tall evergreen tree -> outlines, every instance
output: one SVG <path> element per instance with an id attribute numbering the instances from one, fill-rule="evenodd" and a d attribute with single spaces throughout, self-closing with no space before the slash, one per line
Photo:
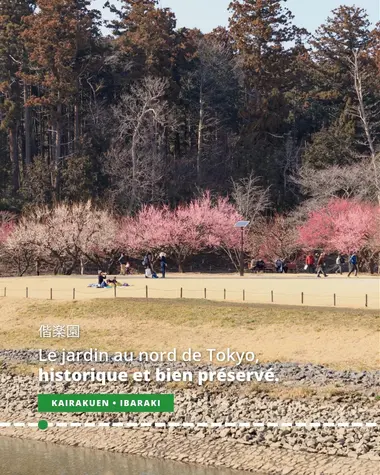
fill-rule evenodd
<path id="1" fill-rule="evenodd" d="M 306 158 L 309 163 L 318 163 L 319 167 L 330 165 L 344 165 L 353 161 L 363 152 L 363 147 L 357 145 L 364 140 L 358 139 L 360 132 L 360 123 L 352 112 L 357 110 L 357 97 L 354 78 L 352 72 L 352 64 L 355 54 L 367 50 L 370 44 L 371 37 L 370 24 L 367 12 L 361 8 L 352 6 L 341 6 L 332 11 L 332 15 L 317 30 L 311 41 L 312 51 L 309 60 L 305 66 L 305 75 L 310 76 L 311 87 L 309 91 L 309 99 L 320 112 L 315 122 L 318 128 L 324 128 L 312 140 L 311 146 L 307 149 Z M 325 147 L 330 142 L 329 153 Z"/>
<path id="2" fill-rule="evenodd" d="M 283 159 L 286 154 L 293 156 L 294 143 L 297 139 L 293 130 L 294 116 L 294 109 L 292 92 L 298 79 L 295 62 L 302 49 L 303 36 L 308 32 L 293 25 L 293 15 L 285 6 L 287 0 L 235 0 L 230 4 L 231 16 L 229 25 L 235 51 L 244 74 L 244 107 L 241 111 L 243 129 L 240 134 L 240 163 L 241 173 L 247 176 L 253 171 L 257 174 L 264 176 L 267 182 L 277 189 L 283 188 L 283 181 L 290 168 Z M 279 201 L 283 199 L 282 194 L 275 198 Z"/>
<path id="3" fill-rule="evenodd" d="M 25 28 L 24 18 L 32 13 L 35 2 L 27 0 L 5 0 L 0 3 L 0 112 L 1 128 L 7 132 L 8 138 L 8 149 L 12 172 L 12 184 L 13 196 L 17 193 L 20 183 L 20 151 L 27 161 L 30 159 L 30 123 L 27 109 L 24 110 L 24 95 L 27 89 L 21 77 L 27 66 L 27 60 L 25 52 L 24 42 L 21 35 Z M 19 143 L 22 123 L 25 117 L 25 129 L 26 145 L 23 151 Z"/>
<path id="4" fill-rule="evenodd" d="M 158 8 L 159 0 L 122 0 L 121 10 L 111 6 L 113 12 L 117 14 L 117 19 L 109 24 L 118 39 L 118 44 L 120 48 L 127 56 L 131 63 L 133 79 L 140 78 L 146 75 L 171 77 L 174 64 L 174 58 L 176 39 L 176 21 L 174 15 L 169 8 Z"/>
<path id="5" fill-rule="evenodd" d="M 50 118 L 50 129 L 53 134 L 47 134 L 48 154 L 48 159 L 54 163 L 54 171 L 52 175 L 52 184 L 55 191 L 55 198 L 59 200 L 60 188 L 60 178 L 63 158 L 76 149 L 67 145 L 77 143 L 80 129 L 79 106 L 79 93 L 81 80 L 91 60 L 91 52 L 94 37 L 99 34 L 98 29 L 99 12 L 90 8 L 90 0 L 38 0 L 37 4 L 38 8 L 37 12 L 26 20 L 27 28 L 23 33 L 32 66 L 30 74 L 24 77 L 35 87 L 36 93 L 29 99 L 30 105 L 47 107 Z M 66 129 L 68 121 L 70 125 L 68 134 Z M 68 140 L 63 141 L 64 134 Z"/>
<path id="6" fill-rule="evenodd" d="M 313 52 L 312 57 L 314 61 L 315 80 L 318 84 L 319 88 L 319 97 L 323 99 L 332 100 L 337 99 L 341 104 L 351 99 L 354 95 L 354 90 L 350 70 L 350 62 L 353 51 L 363 50 L 368 47 L 370 40 L 370 24 L 367 13 L 364 9 L 357 7 L 340 6 L 332 11 L 332 16 L 328 17 L 326 23 L 320 26 L 310 42 L 313 48 Z"/>
<path id="7" fill-rule="evenodd" d="M 289 43 L 300 39 L 300 35 L 305 32 L 292 25 L 294 15 L 283 5 L 287 0 L 235 0 L 229 6 L 232 13 L 230 20 L 230 30 L 233 40 L 235 51 L 239 54 L 246 74 L 245 79 L 248 94 L 254 97 L 261 104 L 276 90 L 284 90 L 291 71 L 288 69 L 291 63 L 292 55 L 292 49 Z"/>

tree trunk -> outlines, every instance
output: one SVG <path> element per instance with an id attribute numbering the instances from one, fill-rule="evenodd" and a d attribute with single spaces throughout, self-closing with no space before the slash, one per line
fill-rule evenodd
<path id="1" fill-rule="evenodd" d="M 53 180 L 54 198 L 57 203 L 59 201 L 60 193 L 60 185 L 61 163 L 61 150 L 62 134 L 61 117 L 62 109 L 61 105 L 57 105 L 57 114 L 55 122 L 55 128 L 54 133 L 55 131 L 54 154 L 54 176 Z"/>
<path id="2" fill-rule="evenodd" d="M 373 257 L 371 257 L 369 261 L 369 270 L 372 276 L 375 272 L 375 262 Z"/>
<path id="3" fill-rule="evenodd" d="M 185 272 L 184 267 L 185 261 L 188 259 L 184 258 L 184 259 L 181 257 L 177 257 L 176 260 L 178 268 L 179 273 L 183 273 Z"/>
<path id="4" fill-rule="evenodd" d="M 80 133 L 80 116 L 79 105 L 75 103 L 74 108 L 74 152 L 78 152 L 79 147 Z"/>
<path id="5" fill-rule="evenodd" d="M 19 155 L 18 151 L 17 130 L 17 124 L 9 129 L 9 147 L 10 155 L 12 166 L 12 189 L 13 195 L 17 194 L 19 187 Z"/>
<path id="6" fill-rule="evenodd" d="M 371 126 L 365 104 L 362 80 L 363 75 L 360 69 L 359 62 L 359 53 L 354 51 L 353 72 L 355 89 L 358 101 L 358 114 L 363 127 L 369 148 L 374 175 L 374 182 L 376 187 L 378 202 L 380 205 L 380 179 L 376 154 L 374 138 L 371 132 Z"/>
<path id="7" fill-rule="evenodd" d="M 35 263 L 36 265 L 36 275 L 39 276 L 40 274 L 40 260 L 38 259 L 37 258 Z"/>
<path id="8" fill-rule="evenodd" d="M 24 121 L 25 143 L 25 163 L 27 166 L 31 164 L 31 116 L 30 107 L 26 105 L 27 101 L 29 97 L 29 87 L 24 83 Z"/>
<path id="9" fill-rule="evenodd" d="M 132 211 L 136 204 L 137 188 L 137 182 L 136 178 L 137 172 L 137 159 L 136 142 L 136 138 L 137 128 L 132 138 L 131 156 L 132 164 L 132 176 L 131 191 L 130 208 L 130 212 Z"/>
<path id="10" fill-rule="evenodd" d="M 197 174 L 197 184 L 200 185 L 201 181 L 201 169 L 202 151 L 203 139 L 204 117 L 204 108 L 203 85 L 203 76 L 202 74 L 201 81 L 200 89 L 199 110 L 198 135 L 197 144 L 197 160 L 196 164 Z"/>

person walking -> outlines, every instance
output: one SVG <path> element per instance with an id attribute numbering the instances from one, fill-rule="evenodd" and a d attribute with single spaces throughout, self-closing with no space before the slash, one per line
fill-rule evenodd
<path id="1" fill-rule="evenodd" d="M 160 260 L 160 266 L 162 277 L 163 278 L 167 277 L 166 276 L 166 270 L 167 264 L 166 257 L 165 253 L 161 252 L 159 256 Z"/>
<path id="2" fill-rule="evenodd" d="M 320 278 L 320 274 L 323 274 L 325 278 L 327 275 L 324 269 L 325 263 L 325 254 L 326 253 L 322 252 L 319 257 L 317 263 L 317 277 Z"/>
<path id="3" fill-rule="evenodd" d="M 305 262 L 306 268 L 305 270 L 310 273 L 313 273 L 314 271 L 314 267 L 315 261 L 314 256 L 310 253 L 306 256 L 306 260 Z"/>
<path id="4" fill-rule="evenodd" d="M 126 273 L 126 265 L 128 261 L 126 255 L 125 257 L 124 253 L 121 253 L 121 255 L 118 261 L 119 261 L 120 267 L 120 275 L 125 275 Z"/>
<path id="5" fill-rule="evenodd" d="M 341 276 L 342 274 L 342 267 L 345 261 L 343 257 L 340 253 L 339 253 L 336 260 L 335 264 L 336 264 L 333 270 L 336 273 L 340 273 Z"/>
<path id="6" fill-rule="evenodd" d="M 349 260 L 349 271 L 348 276 L 349 278 L 354 271 L 356 277 L 358 274 L 358 267 L 357 256 L 355 252 L 353 252 L 350 257 Z"/>

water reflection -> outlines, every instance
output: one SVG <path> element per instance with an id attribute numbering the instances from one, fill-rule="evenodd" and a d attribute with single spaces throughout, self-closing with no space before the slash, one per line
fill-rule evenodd
<path id="1" fill-rule="evenodd" d="M 228 470 L 198 467 L 164 461 L 150 460 L 138 457 L 134 457 L 81 448 L 63 447 L 36 441 L 23 440 L 0 437 L 0 457 L 1 475 L 247 475 L 247 472 L 240 472 Z"/>

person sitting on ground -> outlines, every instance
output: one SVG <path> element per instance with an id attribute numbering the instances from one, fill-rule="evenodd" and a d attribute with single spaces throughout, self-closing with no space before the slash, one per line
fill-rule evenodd
<path id="1" fill-rule="evenodd" d="M 98 286 L 99 288 L 103 288 L 107 287 L 106 276 L 107 278 L 106 273 L 100 270 L 98 272 Z"/>

